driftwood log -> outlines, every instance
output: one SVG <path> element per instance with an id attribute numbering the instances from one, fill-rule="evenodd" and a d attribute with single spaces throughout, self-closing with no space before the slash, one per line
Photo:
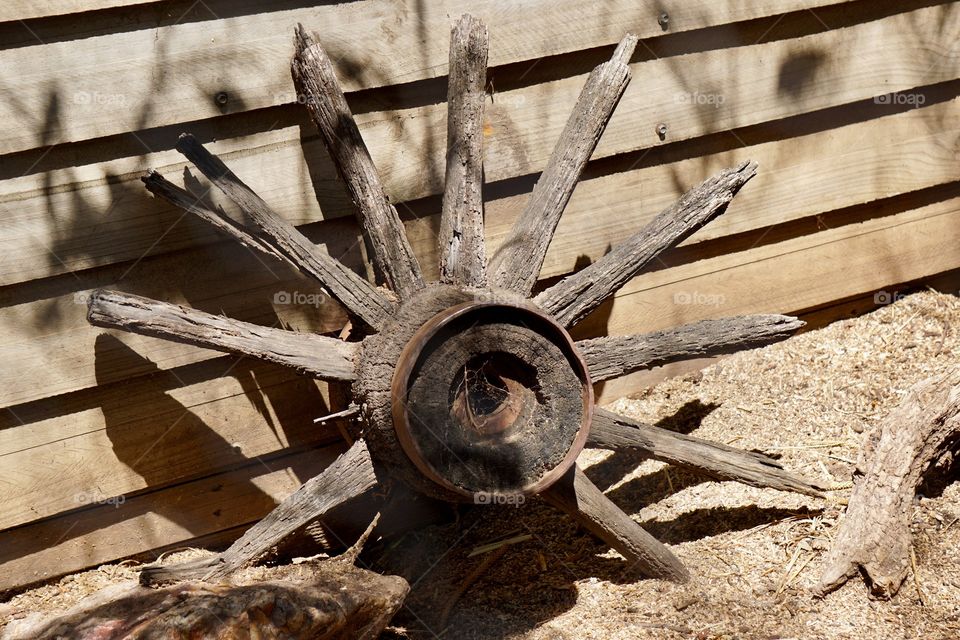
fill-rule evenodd
<path id="1" fill-rule="evenodd" d="M 248 248 L 287 263 L 321 284 L 358 320 L 357 343 L 262 328 L 189 309 L 116 292 L 99 292 L 90 298 L 90 322 L 272 361 L 324 379 L 352 381 L 354 445 L 344 457 L 298 490 L 224 553 L 203 562 L 144 570 L 143 582 L 225 577 L 254 562 L 304 524 L 328 517 L 334 508 L 395 479 L 422 495 L 468 503 L 519 502 L 521 497 L 541 495 L 617 550 L 644 575 L 681 581 L 690 576 L 678 558 L 602 494 L 574 464 L 583 446 L 636 449 L 711 476 L 819 496 L 819 486 L 783 469 L 770 459 L 639 424 L 594 408 L 592 383 L 676 360 L 762 346 L 786 337 L 803 324 L 791 317 L 767 315 L 715 320 L 648 334 L 574 342 L 567 331 L 663 253 L 724 212 L 735 194 L 755 175 L 757 165 L 746 161 L 700 183 L 596 263 L 530 297 L 561 215 L 631 75 L 629 63 L 638 39 L 628 34 L 605 62 L 592 71 L 548 162 L 516 224 L 488 263 L 483 235 L 483 113 L 488 31 L 477 19 L 464 15 L 451 31 L 446 175 L 439 239 L 441 281 L 425 284 L 395 208 L 390 204 L 324 48 L 299 25 L 295 31 L 292 79 L 358 210 L 357 217 L 378 273 L 389 290 L 367 281 L 325 253 L 284 220 L 190 134 L 182 136 L 176 148 L 237 205 L 251 224 L 241 224 L 203 204 L 200 198 L 152 173 L 143 178 L 148 190 L 199 217 Z"/>
<path id="2" fill-rule="evenodd" d="M 48 617 L 37 615 L 11 623 L 4 632 L 1 640 L 127 640 L 216 638 L 220 640 L 246 640 L 253 638 L 299 640 L 372 640 L 377 637 L 403 603 L 410 586 L 400 577 L 382 575 L 355 567 L 349 562 L 332 559 L 300 563 L 256 572 L 230 583 L 186 582 L 157 590 L 131 582 L 118 584 L 91 595 L 66 612 Z"/>
<path id="3" fill-rule="evenodd" d="M 954 368 L 944 374 L 927 379 L 912 387 L 905 398 L 865 439 L 858 463 L 859 480 L 855 484 L 846 513 L 825 560 L 819 590 L 822 594 L 836 589 L 861 571 L 875 596 L 889 598 L 896 594 L 906 577 L 911 564 L 912 537 L 910 529 L 916 491 L 926 471 L 944 455 L 949 455 L 960 439 L 960 368 Z"/>

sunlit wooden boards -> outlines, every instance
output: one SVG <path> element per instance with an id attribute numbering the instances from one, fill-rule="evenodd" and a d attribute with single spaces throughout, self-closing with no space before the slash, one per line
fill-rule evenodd
<path id="1" fill-rule="evenodd" d="M 340 444 L 257 462 L 231 472 L 182 484 L 168 490 L 119 500 L 4 532 L 0 555 L 0 592 L 56 575 L 61 575 L 116 559 L 158 549 L 194 542 L 197 538 L 216 539 L 217 532 L 233 532 L 236 537 L 306 480 L 320 472 L 344 449 Z"/>
<path id="2" fill-rule="evenodd" d="M 800 38 L 715 50 L 634 64 L 634 77 L 594 155 L 598 158 L 660 146 L 654 129 L 660 121 L 668 125 L 667 142 L 674 142 L 875 98 L 957 78 L 960 67 L 960 50 L 953 46 L 960 37 L 960 12 L 944 13 L 940 5 Z M 8 284 L 162 252 L 177 249 L 213 238 L 211 232 L 147 195 L 138 178 L 152 167 L 180 182 L 185 165 L 179 153 L 168 151 L 75 166 L 0 182 L 0 206 L 10 223 L 0 239 L 0 283 Z M 279 212 L 297 225 L 353 212 L 305 113 L 301 123 L 242 137 L 220 140 L 209 147 Z M 491 182 L 541 171 L 585 79 L 583 75 L 499 93 L 487 107 L 485 176 Z M 393 203 L 441 193 L 445 131 L 445 104 L 360 115 L 358 120 Z M 799 71 L 786 71 L 796 58 L 806 60 Z"/>
<path id="3" fill-rule="evenodd" d="M 0 153 L 120 133 L 297 101 L 288 76 L 293 28 L 298 21 L 318 32 L 337 67 L 346 90 L 385 86 L 445 75 L 451 17 L 469 11 L 487 23 L 490 30 L 490 66 L 495 66 L 616 43 L 629 30 L 645 38 L 664 32 L 657 19 L 663 9 L 668 9 L 670 31 L 677 32 L 830 4 L 838 0 L 792 0 L 746 3 L 733 0 L 658 3 L 614 0 L 600 7 L 570 0 L 450 0 L 424 3 L 413 0 L 361 0 L 186 23 L 0 51 L 0 86 L 8 98 L 0 108 Z M 25 2 L 5 7 L 6 20 L 55 12 L 54 6 L 30 10 Z M 227 92 L 227 105 L 219 105 L 214 98 L 219 92 Z"/>

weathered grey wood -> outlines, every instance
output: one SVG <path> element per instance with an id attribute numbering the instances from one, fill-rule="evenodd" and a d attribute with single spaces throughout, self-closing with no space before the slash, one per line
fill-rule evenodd
<path id="1" fill-rule="evenodd" d="M 331 380 L 353 380 L 356 376 L 355 360 L 358 349 L 357 344 L 315 334 L 301 333 L 244 322 L 168 303 L 117 291 L 97 290 L 89 297 L 88 320 L 94 325 L 124 330 L 202 347 L 242 354 L 294 368 L 300 372 Z"/>
<path id="2" fill-rule="evenodd" d="M 756 174 L 757 164 L 745 162 L 711 178 L 684 194 L 675 204 L 661 212 L 642 229 L 596 262 L 582 270 L 567 277 L 535 297 L 534 301 L 563 324 L 570 326 L 579 321 L 632 278 L 646 265 L 666 249 L 680 242 L 722 213 L 739 189 Z"/>
<path id="3" fill-rule="evenodd" d="M 331 62 L 322 46 L 309 36 L 302 25 L 298 24 L 295 34 L 295 53 L 291 68 L 294 83 L 322 137 L 334 163 L 358 209 L 358 217 L 371 250 L 374 263 L 386 279 L 387 283 L 401 299 L 406 299 L 424 285 L 419 265 L 407 239 L 397 211 L 387 198 L 372 158 L 361 136 Z"/>
<path id="4" fill-rule="evenodd" d="M 202 199 L 188 190 L 178 187 L 156 171 L 152 170 L 141 179 L 147 189 L 156 196 L 196 216 L 230 236 L 242 245 L 252 250 L 282 261 L 299 270 L 299 265 L 249 230 L 226 215 L 220 210 L 211 209 L 204 204 Z"/>
<path id="5" fill-rule="evenodd" d="M 568 514 L 588 530 L 620 553 L 643 574 L 649 577 L 684 582 L 690 580 L 690 574 L 681 561 L 664 545 L 653 537 L 600 491 L 577 465 L 563 478 L 541 494 L 548 502 Z"/>
<path id="6" fill-rule="evenodd" d="M 766 487 L 820 497 L 826 487 L 820 483 L 785 470 L 777 461 L 761 454 L 741 450 L 638 422 L 598 407 L 594 413 L 587 445 L 591 447 L 611 449 L 637 449 L 645 451 L 653 458 L 690 469 L 716 479 L 736 481 L 753 486 Z"/>
<path id="7" fill-rule="evenodd" d="M 486 25 L 467 13 L 458 22 L 450 34 L 446 172 L 439 237 L 439 265 L 441 282 L 482 288 L 486 283 L 486 253 L 484 244 L 482 187 L 483 179 L 483 114 L 488 53 L 488 35 Z"/>
<path id="8" fill-rule="evenodd" d="M 566 205 L 616 106 L 630 79 L 629 61 L 637 43 L 637 36 L 627 35 L 619 44 L 611 60 L 596 67 L 589 76 L 549 160 L 519 218 L 491 260 L 490 271 L 497 287 L 529 296 L 539 275 L 547 250 Z"/>
<path id="9" fill-rule="evenodd" d="M 261 241 L 268 244 L 307 275 L 313 277 L 326 287 L 333 296 L 349 310 L 375 329 L 379 329 L 394 310 L 394 305 L 379 289 L 326 253 L 304 236 L 291 224 L 277 214 L 255 193 L 246 185 L 218 158 L 209 152 L 190 134 L 183 134 L 178 141 L 177 149 L 195 165 L 201 172 L 239 207 L 260 228 Z"/>
<path id="10" fill-rule="evenodd" d="M 609 336 L 579 341 L 576 345 L 588 366 L 591 378 L 595 382 L 617 377 L 638 369 L 647 369 L 686 359 L 715 356 L 764 346 L 789 337 L 806 323 L 794 317 L 775 314 L 762 314 L 701 321 L 667 330 L 628 336 Z"/>
<path id="11" fill-rule="evenodd" d="M 858 573 L 862 573 L 876 596 L 888 598 L 896 594 L 907 575 L 911 562 L 912 536 L 910 527 L 913 516 L 916 490 L 928 468 L 955 447 L 960 440 L 960 367 L 956 367 L 943 374 L 929 378 L 913 386 L 904 399 L 866 438 L 857 465 L 861 477 L 855 484 L 846 513 L 833 538 L 833 544 L 825 560 L 819 588 L 821 594 L 834 590 Z"/>
<path id="12" fill-rule="evenodd" d="M 110 586 L 88 596 L 65 612 L 39 613 L 10 623 L 2 635 L 3 640 L 116 640 L 134 638 L 216 638 L 220 640 L 236 640 L 251 638 L 283 638 L 287 640 L 341 640 L 345 638 L 372 640 L 377 637 L 403 603 L 409 591 L 409 584 L 400 576 L 385 576 L 353 566 L 350 559 L 316 559 L 292 565 L 257 569 L 224 585 L 192 581 L 164 588 L 150 588 L 131 581 Z"/>
<path id="13" fill-rule="evenodd" d="M 374 487 L 377 481 L 371 459 L 365 443 L 362 439 L 356 441 L 348 450 L 321 473 L 305 483 L 222 553 L 213 557 L 177 565 L 145 567 L 140 575 L 140 582 L 146 585 L 178 580 L 197 579 L 220 579 L 243 567 L 254 563 L 287 537 L 309 523 L 318 519 L 335 507 L 361 495 Z"/>

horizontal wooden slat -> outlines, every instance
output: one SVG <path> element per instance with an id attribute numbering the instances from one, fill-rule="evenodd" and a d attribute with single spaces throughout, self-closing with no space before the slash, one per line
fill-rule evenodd
<path id="1" fill-rule="evenodd" d="M 157 548 L 168 547 L 227 529 L 248 526 L 264 515 L 303 482 L 321 471 L 344 449 L 340 444 L 250 465 L 228 473 L 186 483 L 167 490 L 130 498 L 121 503 L 104 505 L 3 532 L 4 543 L 0 548 L 0 592 L 54 575 L 60 575 Z"/>
<path id="2" fill-rule="evenodd" d="M 337 431 L 331 427 L 320 428 L 311 421 L 330 412 L 326 386 L 276 366 L 227 358 L 208 363 L 206 380 L 165 388 L 154 377 L 143 377 L 126 384 L 101 387 L 84 394 L 49 401 L 55 407 L 54 414 L 34 422 L 28 413 L 17 412 L 15 420 L 6 415 L 3 421 L 13 423 L 0 431 L 0 465 L 4 470 L 3 484 L 8 492 L 0 508 L 0 530 L 75 508 L 88 502 L 170 484 L 241 464 L 246 460 L 330 439 Z M 176 371 L 166 377 L 176 380 Z M 128 358 L 139 358 L 131 351 Z"/>
<path id="3" fill-rule="evenodd" d="M 674 142 L 955 78 L 960 67 L 960 51 L 949 49 L 960 36 L 960 14 L 953 12 L 942 25 L 938 6 L 803 38 L 723 49 L 633 64 L 633 78 L 594 156 L 605 157 L 660 145 L 654 130 L 660 121 L 668 125 L 667 141 Z M 169 251 L 213 238 L 212 233 L 178 223 L 181 213 L 148 196 L 137 178 L 150 166 L 177 182 L 185 164 L 177 152 L 169 151 L 32 175 L 0 183 L 0 205 L 10 223 L 0 242 L 0 283 L 8 284 L 111 262 L 137 259 L 145 253 Z M 302 124 L 211 144 L 211 148 L 279 213 L 296 225 L 353 213 L 319 140 L 310 135 L 301 142 L 302 131 L 314 131 L 304 113 Z M 582 85 L 584 75 L 501 93 L 486 108 L 486 180 L 493 181 L 541 171 Z M 358 116 L 358 121 L 393 203 L 441 192 L 443 171 L 445 104 Z M 902 99 L 921 100 L 912 94 Z"/>
<path id="4" fill-rule="evenodd" d="M 8 0 L 0 6 L 0 22 L 16 20 L 28 20 L 45 17 L 72 14 L 77 14 L 88 11 L 130 6 L 154 2 L 159 0 Z M 82 16 L 76 16 L 82 20 Z"/>
<path id="5" fill-rule="evenodd" d="M 839 0 L 791 0 L 745 3 L 732 0 L 684 2 L 638 3 L 632 0 L 610 0 L 600 8 L 569 0 L 526 0 L 517 3 L 500 0 L 451 0 L 423 3 L 412 0 L 362 0 L 168 26 L 0 51 L 0 86 L 9 99 L 0 106 L 0 154 L 220 115 L 221 111 L 213 96 L 226 91 L 230 99 L 223 111 L 236 112 L 296 101 L 289 74 L 293 28 L 299 22 L 318 32 L 347 90 L 384 86 L 440 76 L 446 73 L 450 23 L 467 10 L 490 26 L 490 66 L 540 58 L 615 43 L 629 30 L 644 38 L 663 33 L 656 19 L 662 9 L 669 9 L 671 33 L 831 4 Z"/>
<path id="6" fill-rule="evenodd" d="M 548 277 L 570 272 L 578 259 L 600 257 L 609 247 L 636 230 L 687 188 L 721 169 L 750 158 L 760 163 L 759 175 L 735 198 L 728 212 L 686 241 L 689 245 L 957 180 L 955 160 L 960 150 L 960 98 L 902 113 L 812 134 L 586 180 L 575 190 L 546 259 L 543 275 Z M 110 359 L 111 348 L 97 353 L 92 346 L 101 331 L 86 324 L 84 306 L 74 304 L 74 293 L 0 309 L 0 329 L 7 338 L 0 346 L 0 360 L 25 363 L 19 368 L 0 368 L 0 406 L 24 402 L 144 372 L 121 364 L 96 378 L 95 359 Z M 178 302 L 184 299 L 205 310 L 216 312 L 221 304 L 226 314 L 254 321 L 248 314 L 265 308 L 274 293 L 295 284 L 300 291 L 315 291 L 288 281 L 272 285 L 270 289 L 239 294 L 249 283 L 269 281 L 270 275 L 248 255 L 243 263 L 208 258 L 201 262 L 166 256 L 146 260 L 122 282 L 130 292 Z M 118 339 L 162 369 L 216 356 L 215 352 L 117 332 Z M 523 205 L 525 194 L 487 202 L 486 233 L 493 248 L 506 234 Z M 436 216 L 408 223 L 407 232 L 428 278 L 436 278 Z M 298 310 L 276 305 L 280 313 L 304 313 L 296 328 L 335 326 L 342 318 L 334 308 L 304 305 Z M 53 308 L 58 316 L 57 324 L 33 326 Z M 108 277 L 85 286 L 113 286 Z M 326 324 L 312 314 L 329 314 Z M 237 287 L 224 291 L 225 281 Z"/>

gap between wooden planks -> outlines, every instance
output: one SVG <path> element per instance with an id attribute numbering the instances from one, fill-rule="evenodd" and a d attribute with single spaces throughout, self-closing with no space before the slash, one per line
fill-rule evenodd
<path id="1" fill-rule="evenodd" d="M 490 67 L 613 44 L 629 30 L 644 38 L 664 33 L 657 20 L 661 10 L 668 9 L 673 33 L 836 3 L 840 0 L 783 0 L 777 3 L 740 3 L 733 0 L 669 2 L 653 6 L 629 0 L 610 0 L 602 8 L 569 0 L 530 0 L 508 3 L 497 0 L 449 0 L 422 4 L 411 1 L 364 0 L 220 19 L 163 26 L 0 51 L 0 83 L 10 100 L 0 103 L 0 154 L 221 115 L 214 97 L 220 91 L 228 92 L 227 113 L 296 102 L 289 75 L 293 28 L 300 21 L 309 29 L 317 29 L 347 91 L 403 83 L 441 76 L 447 71 L 449 33 L 452 21 L 468 10 L 490 27 Z M 52 103 L 58 105 L 54 118 L 49 117 Z"/>
<path id="2" fill-rule="evenodd" d="M 941 15 L 941 7 L 931 7 L 801 38 L 690 54 L 633 64 L 633 78 L 594 155 L 596 159 L 658 146 L 655 128 L 661 121 L 668 125 L 667 142 L 675 142 L 954 79 L 960 66 L 960 51 L 950 48 L 960 36 L 960 13 Z M 147 195 L 138 178 L 150 167 L 180 183 L 185 162 L 174 150 L 35 174 L 0 182 L 0 205 L 10 225 L 0 241 L 0 283 L 9 284 L 117 261 L 138 259 L 148 249 L 157 254 L 214 239 L 210 231 L 181 219 L 181 213 Z M 282 215 L 297 225 L 352 213 L 352 208 L 304 111 L 300 122 L 272 131 L 218 141 L 209 147 Z M 582 75 L 496 94 L 486 109 L 486 180 L 496 181 L 541 171 L 585 79 Z M 442 189 L 446 104 L 363 114 L 357 119 L 393 203 L 439 193 Z M 208 198 L 233 209 L 212 193 Z M 920 100 L 913 91 L 902 100 Z"/>
<path id="3" fill-rule="evenodd" d="M 760 162 L 759 175 L 736 197 L 728 212 L 686 241 L 686 246 L 901 194 L 956 180 L 955 160 L 960 149 L 960 99 L 812 134 L 585 180 L 576 189 L 544 263 L 543 278 L 570 272 L 578 260 L 595 260 L 620 239 L 638 229 L 684 189 L 712 173 L 748 158 Z M 0 369 L 0 406 L 10 406 L 145 373 L 156 367 L 164 369 L 218 356 L 217 352 L 116 332 L 116 340 L 96 347 L 97 336 L 104 332 L 85 322 L 86 305 L 76 303 L 76 293 L 68 292 L 0 309 L 1 358 L 22 363 L 20 367 Z M 283 292 L 320 295 L 317 287 L 271 263 L 265 266 L 282 276 L 278 281 L 255 257 L 238 248 L 217 246 L 183 254 L 146 259 L 123 278 L 125 269 L 112 268 L 83 275 L 83 289 L 120 284 L 125 290 L 165 300 L 184 301 L 209 312 L 273 324 L 272 314 L 302 330 L 336 331 L 344 320 L 339 308 L 315 297 L 320 306 L 273 304 L 273 296 Z M 487 235 L 491 251 L 508 231 L 527 197 L 522 194 L 487 203 Z M 406 223 L 406 231 L 422 265 L 436 265 L 436 215 Z M 329 246 L 345 247 L 348 240 L 359 253 L 355 230 L 341 221 L 323 222 L 317 235 L 330 238 Z M 96 368 L 97 357 L 108 360 L 123 349 L 134 349 L 145 361 L 124 360 L 121 366 Z M 35 326 L 55 313 L 58 322 Z M 437 274 L 432 266 L 424 274 L 432 280 Z M 264 288 L 245 292 L 245 286 Z"/>

